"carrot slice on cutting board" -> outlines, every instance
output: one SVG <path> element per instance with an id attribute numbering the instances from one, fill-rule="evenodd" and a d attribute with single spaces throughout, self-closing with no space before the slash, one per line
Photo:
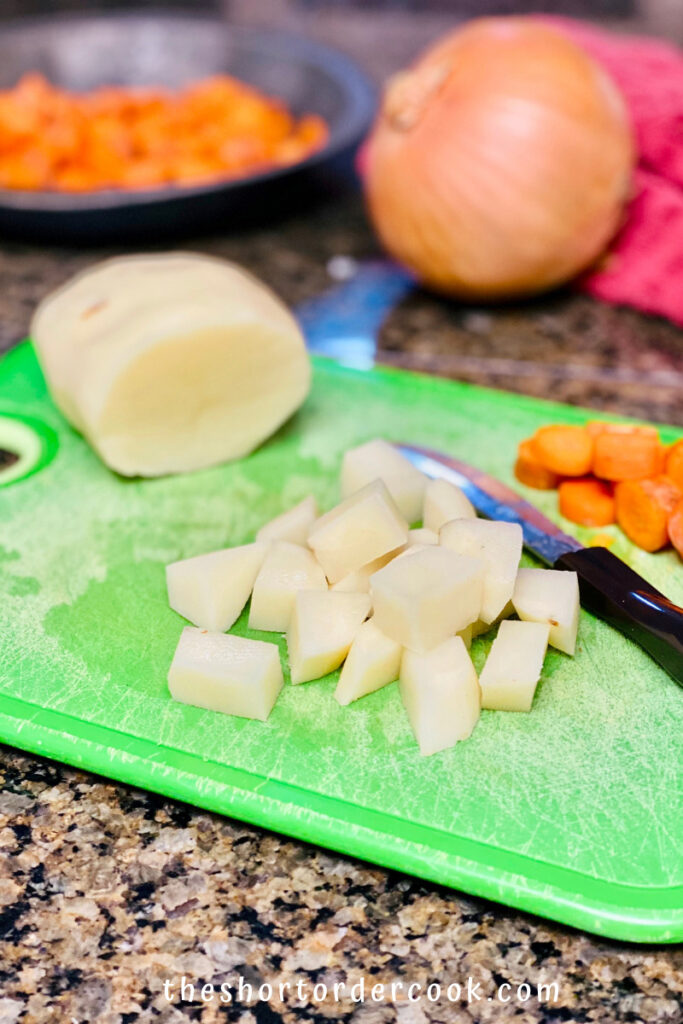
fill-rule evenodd
<path id="1" fill-rule="evenodd" d="M 519 481 L 527 486 L 537 489 L 550 490 L 557 488 L 561 478 L 537 459 L 534 453 L 534 447 L 531 439 L 526 439 L 519 444 L 517 458 L 514 469 L 514 474 Z"/>
<path id="2" fill-rule="evenodd" d="M 621 481 L 617 486 L 615 493 L 617 522 L 626 535 L 637 545 L 647 551 L 653 552 L 667 546 L 669 539 L 668 523 L 671 516 L 682 497 L 681 491 L 671 479 L 663 475 L 650 479 Z"/>
<path id="3" fill-rule="evenodd" d="M 608 421 L 595 420 L 586 422 L 585 428 L 588 433 L 594 438 L 603 433 L 621 434 L 622 435 L 641 434 L 658 438 L 658 432 L 657 428 L 647 424 L 616 423 Z"/>
<path id="4" fill-rule="evenodd" d="M 666 458 L 666 475 L 670 477 L 683 492 L 683 438 L 673 444 L 668 450 Z"/>
<path id="5" fill-rule="evenodd" d="M 669 517 L 668 524 L 668 530 L 669 538 L 673 546 L 683 559 L 683 499 L 677 503 Z"/>
<path id="6" fill-rule="evenodd" d="M 612 481 L 636 480 L 654 476 L 661 469 L 661 447 L 656 430 L 648 428 L 632 428 L 628 430 L 604 430 L 594 438 L 593 473 L 599 478 Z"/>
<path id="7" fill-rule="evenodd" d="M 538 430 L 532 438 L 533 454 L 545 467 L 560 476 L 579 477 L 587 475 L 591 469 L 593 453 L 593 440 L 583 427 L 569 425 L 549 425 Z"/>
<path id="8" fill-rule="evenodd" d="M 559 485 L 559 507 L 561 514 L 571 521 L 584 526 L 605 526 L 616 522 L 615 502 L 611 487 L 603 481 L 589 477 L 584 479 L 566 480 Z"/>

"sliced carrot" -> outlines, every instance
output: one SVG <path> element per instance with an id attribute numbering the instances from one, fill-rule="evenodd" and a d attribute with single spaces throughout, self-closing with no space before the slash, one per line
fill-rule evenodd
<path id="1" fill-rule="evenodd" d="M 668 520 L 682 497 L 681 491 L 671 479 L 665 476 L 661 476 L 650 479 L 626 480 L 618 483 L 615 493 L 617 522 L 626 535 L 637 545 L 647 551 L 653 552 L 665 547 L 669 543 Z"/>
<path id="2" fill-rule="evenodd" d="M 593 421 L 589 421 L 585 424 L 585 428 L 589 435 L 594 438 L 604 431 L 609 424 L 605 421 L 595 420 Z"/>
<path id="3" fill-rule="evenodd" d="M 561 478 L 536 458 L 531 438 L 520 442 L 518 449 L 518 454 L 514 469 L 515 476 L 522 483 L 535 489 L 548 490 L 556 489 Z"/>
<path id="4" fill-rule="evenodd" d="M 615 503 L 611 487 L 603 481 L 588 477 L 583 479 L 565 480 L 559 485 L 559 507 L 561 514 L 575 523 L 586 526 L 606 526 L 615 522 Z"/>
<path id="5" fill-rule="evenodd" d="M 612 481 L 636 480 L 651 477 L 657 474 L 661 465 L 660 445 L 656 431 L 652 433 L 634 430 L 626 432 L 609 430 L 601 432 L 594 440 L 593 473 L 599 478 Z"/>
<path id="6" fill-rule="evenodd" d="M 669 451 L 668 447 L 660 442 L 658 446 L 657 457 L 658 467 L 655 475 L 671 475 L 667 473 L 667 462 Z"/>
<path id="7" fill-rule="evenodd" d="M 608 433 L 624 435 L 625 434 L 639 434 L 651 436 L 659 438 L 657 428 L 647 424 L 616 423 L 608 421 L 594 420 L 586 423 L 585 428 L 590 435 L 594 438 L 603 433 Z"/>
<path id="8" fill-rule="evenodd" d="M 538 430 L 532 439 L 533 452 L 536 458 L 548 469 L 561 476 L 577 477 L 584 476 L 590 472 L 593 453 L 593 439 L 582 427 L 559 424 L 543 427 Z"/>
<path id="9" fill-rule="evenodd" d="M 673 444 L 668 450 L 666 460 L 666 473 L 683 491 L 683 438 Z"/>
<path id="10" fill-rule="evenodd" d="M 668 532 L 669 538 L 673 546 L 683 559 L 683 501 L 681 499 L 670 514 L 668 522 Z"/>

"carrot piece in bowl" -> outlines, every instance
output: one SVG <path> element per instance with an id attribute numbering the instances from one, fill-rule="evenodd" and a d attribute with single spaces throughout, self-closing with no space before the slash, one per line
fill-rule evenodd
<path id="1" fill-rule="evenodd" d="M 616 522 L 614 495 L 610 486 L 603 481 L 590 477 L 580 479 L 566 480 L 559 485 L 559 507 L 561 514 L 571 521 L 584 526 L 605 526 Z"/>

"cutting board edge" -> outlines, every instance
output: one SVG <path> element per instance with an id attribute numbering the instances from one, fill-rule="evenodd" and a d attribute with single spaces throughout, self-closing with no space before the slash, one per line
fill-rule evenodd
<path id="1" fill-rule="evenodd" d="M 214 765 L 235 780 L 231 783 L 205 777 L 197 787 L 197 772 L 187 770 L 193 762 L 206 768 L 208 761 L 194 754 L 170 750 L 150 741 L 36 706 L 15 698 L 0 695 L 0 742 L 130 785 L 265 828 L 391 869 L 405 872 L 432 882 L 612 939 L 634 943 L 675 943 L 683 941 L 683 886 L 651 889 L 600 881 L 584 874 L 524 857 L 547 874 L 545 881 L 502 870 L 500 866 L 441 849 L 436 863 L 434 846 L 398 837 L 390 827 L 381 830 L 357 824 L 349 828 L 348 803 L 225 765 Z M 345 814 L 337 817 L 291 800 L 295 791 L 324 804 L 344 806 Z M 569 889 L 551 880 L 570 875 L 595 891 L 592 895 Z M 488 848 L 513 861 L 520 856 L 495 847 Z M 388 816 L 356 806 L 357 810 L 377 819 Z M 471 841 L 451 835 L 452 842 L 464 846 Z M 634 895 L 633 906 L 622 902 L 630 891 Z M 72 726 L 70 733 L 63 730 L 66 718 Z M 103 758 L 112 772 L 102 772 Z M 424 826 L 425 832 L 438 834 L 438 830 Z"/>

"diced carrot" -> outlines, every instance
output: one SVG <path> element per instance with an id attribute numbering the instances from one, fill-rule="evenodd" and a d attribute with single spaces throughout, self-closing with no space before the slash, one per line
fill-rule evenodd
<path id="1" fill-rule="evenodd" d="M 682 497 L 681 491 L 671 479 L 665 476 L 661 476 L 650 479 L 626 480 L 618 483 L 615 494 L 617 522 L 626 535 L 637 545 L 647 551 L 654 552 L 666 546 L 669 541 L 668 520 Z"/>
<path id="2" fill-rule="evenodd" d="M 590 435 L 594 438 L 603 433 L 608 433 L 624 435 L 625 434 L 639 434 L 651 436 L 659 438 L 657 428 L 647 424 L 616 423 L 608 421 L 594 420 L 586 423 L 585 428 Z"/>
<path id="3" fill-rule="evenodd" d="M 560 476 L 581 477 L 590 473 L 593 453 L 593 439 L 582 427 L 558 424 L 540 428 L 532 438 L 533 454 L 544 466 Z"/>
<path id="4" fill-rule="evenodd" d="M 668 450 L 666 460 L 666 474 L 683 490 L 683 438 L 673 444 Z"/>
<path id="5" fill-rule="evenodd" d="M 514 469 L 515 476 L 519 481 L 527 486 L 537 489 L 546 490 L 556 489 L 559 483 L 560 477 L 541 463 L 535 456 L 531 438 L 523 441 L 519 444 L 517 458 Z"/>
<path id="6" fill-rule="evenodd" d="M 668 522 L 668 533 L 671 543 L 682 559 L 683 557 L 683 501 L 681 499 L 670 514 Z"/>
<path id="7" fill-rule="evenodd" d="M 559 507 L 561 514 L 575 523 L 586 526 L 606 526 L 615 522 L 615 503 L 611 487 L 603 481 L 589 477 L 581 479 L 565 480 L 559 485 Z"/>
<path id="8" fill-rule="evenodd" d="M 660 442 L 658 445 L 657 458 L 658 467 L 655 475 L 671 475 L 667 473 L 667 462 L 669 451 L 668 447 Z"/>
<path id="9" fill-rule="evenodd" d="M 73 94 L 55 87 L 36 73 L 25 75 L 12 89 L 0 92 L 0 187 L 19 189 L 51 188 L 78 191 L 118 187 L 145 188 L 170 182 L 192 184 L 225 179 L 305 159 L 324 144 L 329 133 L 325 121 L 315 115 L 293 116 L 283 102 L 229 76 L 218 75 L 174 91 L 160 88 L 103 87 L 91 93 Z"/>
<path id="10" fill-rule="evenodd" d="M 656 431 L 652 432 L 639 430 L 623 431 L 610 431 L 602 431 L 594 440 L 593 473 L 599 478 L 612 481 L 636 480 L 651 477 L 657 474 L 661 464 L 660 445 Z"/>

